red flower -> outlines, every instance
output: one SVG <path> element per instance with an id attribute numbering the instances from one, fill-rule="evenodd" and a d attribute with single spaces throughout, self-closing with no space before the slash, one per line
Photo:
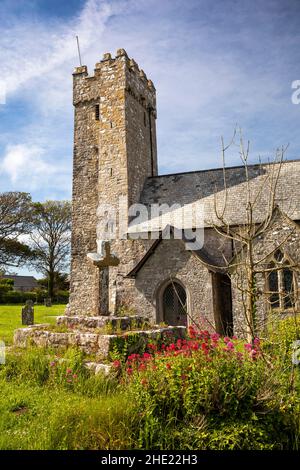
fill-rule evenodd
<path id="1" fill-rule="evenodd" d="M 171 369 L 171 364 L 169 363 L 167 363 L 166 366 L 167 369 Z"/>
<path id="2" fill-rule="evenodd" d="M 143 359 L 148 360 L 152 359 L 152 355 L 148 353 L 145 352 L 143 355 Z"/>
<path id="3" fill-rule="evenodd" d="M 188 331 L 190 338 L 195 338 L 197 334 L 197 332 L 195 328 L 191 325 L 190 325 L 188 329 Z"/>
<path id="4" fill-rule="evenodd" d="M 120 360 L 115 360 L 113 363 L 113 367 L 116 368 L 120 368 L 121 367 L 121 363 Z"/>
<path id="5" fill-rule="evenodd" d="M 133 373 L 133 369 L 130 367 L 129 366 L 126 370 L 127 374 L 130 375 Z"/>
<path id="6" fill-rule="evenodd" d="M 132 355 L 128 356 L 128 362 L 135 361 L 137 361 L 140 357 L 140 355 L 138 354 L 130 354 Z"/>
<path id="7" fill-rule="evenodd" d="M 211 336 L 211 340 L 214 342 L 217 342 L 219 340 L 220 336 L 219 334 L 215 333 L 214 332 Z"/>

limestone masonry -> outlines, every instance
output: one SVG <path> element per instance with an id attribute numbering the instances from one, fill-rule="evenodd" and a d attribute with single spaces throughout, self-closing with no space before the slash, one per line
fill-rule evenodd
<path id="1" fill-rule="evenodd" d="M 241 322 L 239 293 L 232 282 L 235 274 L 224 266 L 224 259 L 230 260 L 234 253 L 231 240 L 221 237 L 214 228 L 215 223 L 214 208 L 222 205 L 226 194 L 227 205 L 225 215 L 229 225 L 238 226 L 246 221 L 246 170 L 242 167 L 226 168 L 227 188 L 224 187 L 223 169 L 216 169 L 162 176 L 157 175 L 156 119 L 156 92 L 153 83 L 123 49 L 119 49 L 114 57 L 107 53 L 95 66 L 94 75 L 89 75 L 86 66 L 77 67 L 73 73 L 74 135 L 72 258 L 71 269 L 71 291 L 67 317 L 84 317 L 113 316 L 128 312 L 148 319 L 153 325 L 162 322 L 171 325 L 185 325 L 194 321 L 200 321 L 222 333 L 237 331 Z M 186 250 L 183 240 L 162 240 L 158 233 L 157 239 L 132 240 L 127 237 L 112 240 L 109 245 L 103 244 L 99 255 L 98 223 L 103 214 L 99 214 L 99 207 L 107 204 L 118 209 L 120 198 L 126 211 L 133 203 L 142 203 L 147 206 L 157 203 L 188 205 L 200 201 L 204 206 L 205 223 L 204 246 L 199 250 Z M 284 162 L 279 176 L 276 198 L 276 209 L 267 236 L 256 241 L 258 253 L 267 253 L 271 247 L 281 246 L 285 256 L 293 261 L 295 268 L 290 274 L 292 280 L 283 281 L 281 289 L 286 289 L 287 281 L 293 293 L 293 308 L 299 308 L 299 301 L 295 299 L 300 287 L 299 273 L 300 203 L 299 191 L 300 173 L 300 160 Z M 259 316 L 265 319 L 271 308 L 267 292 L 271 291 L 270 280 L 260 275 L 258 297 Z M 273 170 L 273 165 L 249 166 L 250 187 L 254 191 Z M 268 207 L 267 189 L 262 194 L 254 215 L 257 224 L 262 222 L 266 216 Z M 291 231 L 291 236 L 283 246 L 286 231 Z M 281 303 L 284 311 L 292 306 Z"/>

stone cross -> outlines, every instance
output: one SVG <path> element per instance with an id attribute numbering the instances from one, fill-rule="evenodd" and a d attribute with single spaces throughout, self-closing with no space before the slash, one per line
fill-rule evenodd
<path id="1" fill-rule="evenodd" d="M 27 300 L 25 305 L 22 309 L 22 324 L 25 325 L 33 325 L 34 323 L 34 308 L 33 306 L 34 304 L 32 300 Z"/>
<path id="2" fill-rule="evenodd" d="M 110 247 L 110 242 L 106 240 L 97 240 L 97 252 L 95 253 L 88 253 L 87 256 L 93 263 L 93 264 L 99 268 L 103 268 L 111 266 L 116 266 L 118 265 L 120 261 L 117 256 L 113 253 L 111 252 Z"/>

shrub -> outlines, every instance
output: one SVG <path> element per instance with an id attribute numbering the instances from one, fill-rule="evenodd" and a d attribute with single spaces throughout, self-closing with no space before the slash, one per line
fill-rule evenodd
<path id="1" fill-rule="evenodd" d="M 279 360 L 283 362 L 287 362 L 290 366 L 292 355 L 292 345 L 294 341 L 300 339 L 300 322 L 298 317 L 294 316 L 283 319 L 277 318 L 271 322 L 268 326 L 267 338 L 264 344 L 264 349 L 269 352 L 272 352 L 273 356 L 276 355 Z"/>
<path id="2" fill-rule="evenodd" d="M 135 406 L 135 413 L 143 417 L 137 437 L 140 448 L 156 449 L 187 448 L 211 449 L 236 448 L 266 449 L 283 447 L 288 448 L 293 440 L 291 434 L 297 441 L 297 425 L 294 421 L 299 409 L 297 395 L 289 393 L 287 377 L 275 368 L 270 375 L 270 364 L 262 354 L 258 339 L 255 345 L 245 344 L 242 349 L 239 341 L 227 338 L 222 339 L 207 332 L 192 332 L 192 338 L 178 341 L 160 350 L 156 345 L 147 345 L 150 351 L 140 355 L 130 355 L 125 368 L 131 399 Z M 196 432 L 195 425 L 200 419 L 201 429 Z M 288 439 L 287 428 L 291 431 Z"/>

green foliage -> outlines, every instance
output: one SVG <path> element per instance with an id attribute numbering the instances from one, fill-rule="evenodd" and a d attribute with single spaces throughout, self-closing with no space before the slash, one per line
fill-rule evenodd
<path id="1" fill-rule="evenodd" d="M 119 360 L 124 363 L 128 356 L 134 352 L 141 354 L 145 351 L 146 347 L 146 342 L 144 337 L 140 335 L 133 332 L 129 332 L 125 335 L 117 336 L 114 340 L 112 351 L 110 354 L 110 359 L 114 361 Z"/>
<path id="2" fill-rule="evenodd" d="M 127 332 L 128 342 L 121 337 L 117 337 L 112 359 L 120 362 L 115 374 L 109 376 L 95 375 L 84 366 L 86 355 L 73 347 L 65 352 L 32 348 L 25 350 L 8 351 L 6 364 L 0 367 L 0 449 L 147 449 L 173 450 L 177 449 L 198 450 L 270 450 L 291 449 L 300 450 L 300 370 L 291 367 L 291 363 L 280 359 L 281 345 L 289 346 L 297 334 L 290 319 L 285 326 L 279 326 L 281 338 L 256 347 L 257 354 L 253 354 L 253 345 L 245 345 L 234 339 L 216 339 L 204 332 L 200 339 L 197 335 L 193 340 L 182 339 L 173 344 L 168 336 L 158 337 L 151 345 L 141 344 L 140 355 L 130 353 L 130 348 L 137 347 L 137 334 Z"/>
<path id="3" fill-rule="evenodd" d="M 3 298 L 5 295 L 13 290 L 14 281 L 12 279 L 0 278 L 0 303 L 3 302 Z"/>
<path id="4" fill-rule="evenodd" d="M 281 449 L 298 448 L 299 444 L 300 397 L 298 392 L 290 387 L 290 371 L 286 372 L 279 367 L 274 367 L 270 374 L 270 364 L 261 356 L 253 360 L 248 353 L 235 353 L 223 347 L 215 347 L 208 355 L 206 347 L 187 354 L 170 353 L 155 355 L 153 360 L 146 358 L 146 364 L 139 359 L 136 365 L 131 363 L 127 372 L 129 376 L 128 392 L 131 400 L 135 405 L 135 413 L 142 417 L 136 438 L 141 449 L 209 449 L 213 450 L 234 449 Z M 299 374 L 297 370 L 293 381 L 299 382 Z"/>
<path id="5" fill-rule="evenodd" d="M 49 450 L 85 449 L 90 450 L 98 449 L 102 450 L 128 449 L 133 448 L 134 444 L 131 439 L 132 434 L 131 430 L 136 423 L 132 418 L 132 413 L 130 405 L 126 400 L 126 396 L 122 393 L 114 394 L 108 389 L 109 396 L 104 389 L 99 388 L 94 398 L 88 394 L 80 393 L 59 385 L 38 385 L 29 380 L 18 381 L 14 380 L 8 381 L 0 377 L 0 449 Z"/>
<path id="6" fill-rule="evenodd" d="M 28 300 L 32 300 L 38 303 L 43 303 L 48 294 L 45 290 L 38 288 L 32 292 L 24 292 L 11 290 L 10 288 L 5 286 L 3 291 L 0 284 L 0 304 L 24 304 Z M 57 291 L 53 298 L 53 303 L 68 303 L 69 295 L 69 291 Z"/>
<path id="7" fill-rule="evenodd" d="M 122 317 L 127 316 L 131 316 L 136 315 L 135 309 L 132 306 L 125 304 L 121 305 L 120 305 L 117 310 L 116 315 Z"/>
<path id="8" fill-rule="evenodd" d="M 267 339 L 264 343 L 264 347 L 266 351 L 272 351 L 277 357 L 281 362 L 286 362 L 290 365 L 292 354 L 292 345 L 294 341 L 300 339 L 300 321 L 297 316 L 293 316 L 283 319 L 276 316 L 274 320 L 269 322 Z"/>
<path id="9" fill-rule="evenodd" d="M 35 292 L 27 292 L 13 291 L 13 290 L 7 292 L 3 294 L 1 299 L 1 303 L 6 304 L 24 304 L 27 300 L 31 300 L 36 303 L 37 297 L 37 296 Z"/>

